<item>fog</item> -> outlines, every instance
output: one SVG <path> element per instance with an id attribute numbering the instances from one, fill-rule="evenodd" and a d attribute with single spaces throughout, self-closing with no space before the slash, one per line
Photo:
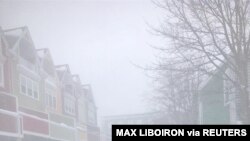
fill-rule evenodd
<path id="1" fill-rule="evenodd" d="M 72 73 L 80 75 L 81 81 L 85 84 L 87 83 L 92 85 L 93 92 L 97 107 L 99 116 L 123 114 L 140 113 L 149 111 L 150 107 L 147 103 L 146 97 L 152 92 L 151 80 L 145 75 L 145 71 L 132 65 L 148 66 L 154 59 L 154 51 L 149 44 L 158 44 L 157 39 L 150 33 L 148 24 L 156 26 L 159 22 L 160 15 L 156 6 L 149 0 L 69 0 L 25 0 L 0 0 L 0 25 L 5 29 L 13 28 L 23 26 L 28 27 L 36 48 L 49 48 L 55 65 L 69 64 Z"/>
<path id="2" fill-rule="evenodd" d="M 61 0 L 0 0 L 0 140 L 16 141 L 45 140 L 84 141 L 111 141 L 112 125 L 119 124 L 172 124 L 206 124 L 250 124 L 250 113 L 249 80 L 250 68 L 249 61 L 250 51 L 250 5 L 249 0 L 212 0 L 208 1 L 198 0 L 187 1 L 182 0 Z M 112 130 L 122 135 L 123 130 Z"/>

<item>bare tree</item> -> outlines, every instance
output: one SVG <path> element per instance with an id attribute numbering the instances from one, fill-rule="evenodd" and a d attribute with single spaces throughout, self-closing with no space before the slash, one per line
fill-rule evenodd
<path id="1" fill-rule="evenodd" d="M 195 74 L 189 70 L 181 71 L 175 70 L 174 66 L 171 66 L 169 63 L 170 66 L 167 71 L 165 70 L 158 70 L 158 72 L 159 76 L 155 78 L 157 78 L 157 92 L 154 96 L 154 102 L 156 102 L 155 106 L 159 106 L 158 108 L 162 111 L 166 111 L 162 114 L 165 119 L 165 123 L 178 124 L 193 124 L 197 123 L 198 118 L 197 97 L 198 99 L 197 93 L 198 80 Z"/>
<path id="2" fill-rule="evenodd" d="M 159 2 L 159 1 L 153 2 L 165 11 L 165 18 L 164 22 L 160 28 L 155 30 L 162 36 L 168 39 L 169 43 L 166 48 L 161 48 L 160 50 L 167 54 L 163 64 L 159 64 L 158 68 L 162 70 L 170 70 L 168 64 L 174 64 L 176 70 L 181 70 L 185 72 L 187 68 L 191 68 L 194 74 L 198 72 L 202 75 L 211 75 L 216 70 L 222 70 L 224 77 L 233 84 L 234 88 L 238 90 L 237 97 L 237 113 L 240 120 L 244 123 L 250 123 L 249 98 L 248 84 L 249 79 L 248 76 L 249 70 L 248 70 L 250 47 L 250 22 L 249 0 L 167 0 Z M 223 71 L 222 66 L 226 67 L 229 70 L 235 74 L 231 75 Z"/>

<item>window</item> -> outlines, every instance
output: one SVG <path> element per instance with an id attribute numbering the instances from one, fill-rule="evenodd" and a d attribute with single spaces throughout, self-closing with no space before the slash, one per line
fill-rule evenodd
<path id="1" fill-rule="evenodd" d="M 56 96 L 54 96 L 55 90 L 53 87 L 47 84 L 46 87 L 45 93 L 46 95 L 46 106 L 52 109 L 56 109 Z"/>
<path id="2" fill-rule="evenodd" d="M 75 113 L 75 104 L 73 99 L 65 98 L 65 99 L 64 103 L 65 101 L 64 106 L 65 112 L 71 115 L 74 115 Z"/>
<path id="3" fill-rule="evenodd" d="M 21 74 L 20 81 L 20 90 L 21 94 L 28 96 L 34 99 L 39 100 L 39 88 L 38 83 L 31 79 L 25 76 L 22 76 Z"/>
<path id="4" fill-rule="evenodd" d="M 3 64 L 0 64 L 0 86 L 2 86 L 3 88 L 4 84 L 4 73 Z"/>

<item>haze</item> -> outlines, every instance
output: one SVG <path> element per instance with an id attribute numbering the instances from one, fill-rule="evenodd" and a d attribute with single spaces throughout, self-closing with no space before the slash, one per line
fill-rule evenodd
<path id="1" fill-rule="evenodd" d="M 149 107 L 145 98 L 152 92 L 151 81 L 146 75 L 144 71 L 131 64 L 137 64 L 142 66 L 149 65 L 154 59 L 154 50 L 148 45 L 158 43 L 148 31 L 149 27 L 146 23 L 153 25 L 157 25 L 160 17 L 156 6 L 154 6 L 150 0 L 135 0 L 131 1 L 121 0 L 94 0 L 96 1 L 84 0 L 73 1 L 67 0 L 54 0 L 50 1 L 38 0 L 33 1 L 13 0 L 0 0 L 0 25 L 5 29 L 23 26 L 28 26 L 36 48 L 49 48 L 51 52 L 55 65 L 65 64 L 69 64 L 72 73 L 79 74 L 83 83 L 90 83 L 92 86 L 96 103 L 98 108 L 98 113 L 100 116 L 121 114 L 140 113 L 148 111 Z"/>

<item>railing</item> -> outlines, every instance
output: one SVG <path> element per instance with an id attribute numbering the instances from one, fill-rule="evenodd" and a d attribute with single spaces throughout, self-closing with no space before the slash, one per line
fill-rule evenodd
<path id="1" fill-rule="evenodd" d="M 87 139 L 87 136 L 91 137 L 92 135 L 88 133 L 87 129 L 96 130 L 89 127 L 76 126 L 75 119 L 61 114 L 47 113 L 36 111 L 22 107 L 17 108 L 17 101 L 16 97 L 5 93 L 0 92 L 0 136 L 4 136 L 20 138 L 24 137 L 28 135 L 45 138 L 58 140 L 65 141 L 82 141 Z"/>
<path id="2" fill-rule="evenodd" d="M 52 113 L 49 114 L 50 122 L 49 120 L 50 125 L 49 126 L 50 131 L 50 135 L 53 139 L 54 138 L 62 140 L 76 141 L 76 136 L 77 132 L 75 125 L 75 121 L 74 119 L 63 115 Z"/>
<path id="3" fill-rule="evenodd" d="M 16 97 L 4 92 L 0 92 L 0 109 L 12 112 L 17 112 L 17 101 Z"/>
<path id="4" fill-rule="evenodd" d="M 86 141 L 87 139 L 87 128 L 85 127 L 78 127 L 80 126 L 76 127 L 77 131 L 77 141 Z"/>
<path id="5" fill-rule="evenodd" d="M 49 119 L 50 116 L 46 113 L 38 112 L 33 112 L 29 111 L 28 113 L 20 112 L 18 112 L 22 115 L 23 119 L 23 130 L 24 134 L 39 136 L 44 138 L 48 138 L 57 140 L 68 141 L 75 141 L 76 139 L 76 129 L 74 125 L 74 119 L 61 115 L 57 116 L 57 118 L 55 119 Z M 66 119 L 65 122 L 63 121 L 62 120 L 62 119 Z M 69 119 L 70 121 L 70 122 L 68 121 Z M 73 123 L 73 124 L 69 124 L 72 123 Z"/>
<path id="6" fill-rule="evenodd" d="M 0 135 L 14 137 L 21 137 L 22 135 L 22 125 L 21 118 L 17 112 L 17 106 L 16 97 L 10 95 L 3 92 L 0 92 Z"/>
<path id="7" fill-rule="evenodd" d="M 34 115 L 26 114 L 28 113 L 19 112 L 22 117 L 23 121 L 22 119 L 23 125 L 23 132 L 26 134 L 36 135 L 38 136 L 45 137 L 49 137 L 49 123 L 48 119 L 45 119 Z"/>
<path id="8" fill-rule="evenodd" d="M 50 121 L 50 127 L 49 125 L 50 129 L 49 127 L 50 131 L 50 137 L 55 138 L 60 140 L 75 141 L 76 139 L 76 129 L 73 127 L 67 126 L 66 124 L 62 123 L 58 123 Z"/>

